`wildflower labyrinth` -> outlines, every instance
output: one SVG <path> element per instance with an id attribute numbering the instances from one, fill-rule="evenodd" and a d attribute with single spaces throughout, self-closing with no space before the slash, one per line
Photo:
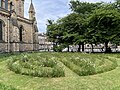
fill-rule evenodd
<path id="1" fill-rule="evenodd" d="M 74 56 L 68 57 L 65 55 L 60 56 L 56 55 L 53 56 L 51 55 L 46 56 L 38 54 L 22 54 L 21 57 L 13 57 L 9 58 L 9 61 L 8 66 L 11 71 L 13 71 L 18 74 L 27 75 L 37 77 L 63 77 L 65 76 L 64 65 L 71 69 L 74 72 L 80 76 L 84 76 L 91 75 L 99 73 L 101 73 L 115 69 L 117 67 L 117 63 L 116 60 L 108 56 L 102 56 L 102 57 L 99 55 L 93 58 L 89 55 L 88 54 L 86 58 L 83 54 L 83 56 Z"/>
<path id="2" fill-rule="evenodd" d="M 101 57 L 100 59 L 98 55 L 98 57 L 94 59 L 90 57 L 85 58 L 81 58 L 80 56 L 78 57 L 73 57 L 68 60 L 69 59 L 65 58 L 62 60 L 61 61 L 74 72 L 78 74 L 79 76 L 83 76 L 92 75 L 94 74 L 106 72 L 114 69 L 117 67 L 117 63 L 116 60 L 112 59 L 114 58 L 106 57 Z"/>
<path id="3" fill-rule="evenodd" d="M 53 59 L 55 58 L 49 58 L 51 59 L 47 58 L 43 58 L 39 56 L 35 55 L 31 55 L 27 54 L 26 55 L 22 55 L 20 58 L 14 57 L 8 58 L 10 59 L 8 65 L 9 69 L 13 71 L 18 74 L 27 75 L 37 77 L 59 77 L 64 76 L 64 71 L 62 66 L 60 62 L 56 60 Z"/>

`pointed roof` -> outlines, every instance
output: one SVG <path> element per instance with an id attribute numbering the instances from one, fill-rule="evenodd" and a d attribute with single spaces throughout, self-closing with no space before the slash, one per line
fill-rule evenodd
<path id="1" fill-rule="evenodd" d="M 35 10 L 33 5 L 32 0 L 31 0 L 30 9 L 29 7 L 29 12 L 34 12 L 35 14 Z"/>

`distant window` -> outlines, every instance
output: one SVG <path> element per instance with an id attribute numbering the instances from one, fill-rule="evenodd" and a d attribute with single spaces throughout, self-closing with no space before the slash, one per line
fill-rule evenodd
<path id="1" fill-rule="evenodd" d="M 2 7 L 2 0 L 0 0 L 0 7 Z"/>
<path id="2" fill-rule="evenodd" d="M 5 9 L 8 10 L 8 0 L 5 0 Z"/>
<path id="3" fill-rule="evenodd" d="M 2 28 L 3 24 L 2 26 L 2 21 L 0 21 L 0 40 L 2 40 Z"/>
<path id="4" fill-rule="evenodd" d="M 13 6 L 11 1 L 10 4 L 10 15 L 12 12 L 12 6 Z"/>
<path id="5" fill-rule="evenodd" d="M 0 8 L 1 6 L 1 0 L 0 1 Z"/>

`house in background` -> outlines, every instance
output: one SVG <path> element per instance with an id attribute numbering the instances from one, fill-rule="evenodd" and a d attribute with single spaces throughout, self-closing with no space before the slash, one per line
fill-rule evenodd
<path id="1" fill-rule="evenodd" d="M 49 42 L 46 35 L 47 34 L 41 33 L 38 34 L 39 46 L 39 51 L 52 51 L 53 49 L 53 42 Z"/>

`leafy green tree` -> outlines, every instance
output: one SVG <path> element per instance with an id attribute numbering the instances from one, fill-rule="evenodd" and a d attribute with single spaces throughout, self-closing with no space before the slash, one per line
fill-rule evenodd
<path id="1" fill-rule="evenodd" d="M 119 32 L 120 24 L 119 26 L 120 20 L 119 16 L 120 12 L 120 2 L 119 0 L 115 0 L 117 1 L 113 3 L 102 3 L 104 2 L 97 3 L 93 3 L 81 2 L 78 0 L 76 1 L 70 1 L 70 6 L 73 13 L 70 14 L 60 19 L 59 19 L 55 22 L 51 20 L 48 20 L 47 31 L 47 35 L 50 41 L 54 42 L 56 46 L 55 48 L 59 49 L 56 51 L 61 51 L 65 46 L 69 47 L 69 45 L 79 45 L 78 51 L 80 51 L 81 50 L 81 46 L 82 44 L 82 51 L 84 51 L 84 44 L 87 43 L 91 44 L 93 47 L 93 44 L 105 43 L 106 52 L 109 52 L 110 48 L 109 50 L 108 44 L 109 42 L 113 43 L 117 45 L 119 44 Z M 69 49 L 68 50 L 69 52 Z"/>
<path id="2" fill-rule="evenodd" d="M 81 45 L 83 43 L 84 45 L 84 31 L 85 33 L 84 26 L 84 20 L 79 14 L 75 13 L 72 13 L 63 18 L 59 20 L 59 22 L 63 30 L 63 37 L 64 43 L 68 45 L 68 46 L 71 45 L 76 44 L 79 45 L 77 44 Z M 80 47 L 79 50 L 77 51 L 80 51 Z"/>
<path id="3" fill-rule="evenodd" d="M 98 9 L 99 10 L 95 10 L 93 14 L 89 17 L 88 22 L 89 20 L 88 25 L 93 35 L 92 36 L 94 35 L 95 39 L 96 37 L 97 42 L 104 43 L 105 43 L 105 52 L 109 52 L 110 48 L 108 47 L 108 43 L 112 41 L 120 35 L 120 13 L 116 10 L 112 10 Z"/>
<path id="4" fill-rule="evenodd" d="M 60 29 L 61 28 L 59 24 L 58 23 L 51 20 L 48 20 L 47 29 L 47 33 L 46 33 L 49 41 L 53 42 L 54 43 L 53 47 L 54 45 L 53 49 L 56 48 L 57 45 L 62 42 L 62 38 L 61 37 L 62 33 Z"/>
<path id="5" fill-rule="evenodd" d="M 58 28 L 57 30 L 58 27 L 56 23 L 53 22 L 55 21 L 49 20 L 48 19 L 47 29 L 47 33 L 46 33 L 48 37 L 48 40 L 55 43 L 57 41 L 57 37 L 56 39 L 57 36 L 57 34 Z"/>
<path id="6" fill-rule="evenodd" d="M 103 3 L 104 2 L 96 3 L 82 2 L 78 1 L 80 0 L 73 1 L 75 0 L 71 0 L 70 3 L 70 7 L 72 11 L 80 14 L 86 18 L 86 16 L 87 16 L 91 13 L 93 13 L 91 12 L 97 8 L 101 7 Z"/>
<path id="7" fill-rule="evenodd" d="M 78 1 L 80 0 L 73 1 L 74 0 L 70 1 L 70 6 L 72 11 L 79 14 L 84 22 L 82 22 L 83 24 L 82 23 L 82 28 L 83 30 L 81 31 L 84 31 L 83 35 L 79 34 L 74 38 L 76 38 L 76 42 L 78 42 L 79 44 L 80 46 L 80 43 L 79 42 L 82 42 L 82 51 L 84 51 L 84 44 L 86 43 L 90 43 L 92 46 L 92 43 L 96 42 L 92 39 L 90 39 L 91 35 L 87 33 L 88 31 L 88 27 L 87 29 L 88 26 L 86 24 L 87 19 L 90 15 L 91 14 L 92 14 L 94 10 L 101 7 L 103 3 L 103 2 L 97 3 L 93 3 L 83 2 Z M 80 51 L 80 48 L 79 49 Z"/>

